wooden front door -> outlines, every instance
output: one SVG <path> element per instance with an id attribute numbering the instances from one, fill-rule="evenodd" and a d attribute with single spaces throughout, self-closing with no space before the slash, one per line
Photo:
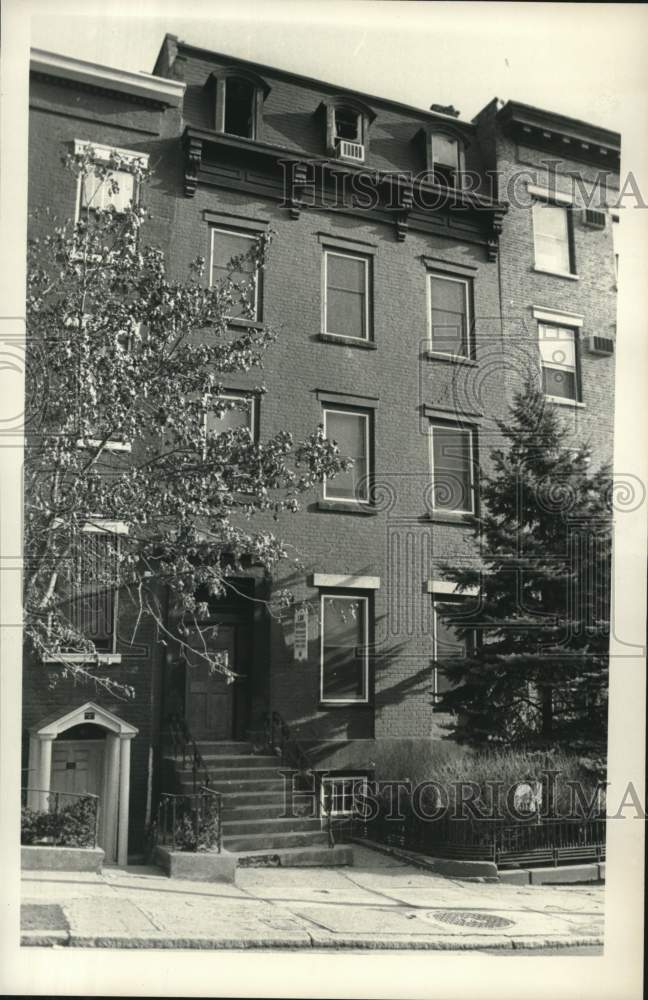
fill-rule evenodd
<path id="1" fill-rule="evenodd" d="M 199 656 L 189 653 L 187 657 L 185 710 L 187 724 L 192 734 L 196 739 L 229 740 L 234 737 L 234 683 L 229 683 L 223 674 L 217 671 L 211 672 L 208 664 Z M 224 651 L 229 666 L 235 670 L 235 638 L 233 626 L 220 625 L 207 627 L 206 641 L 209 651 Z M 196 641 L 191 643 L 196 649 L 200 649 L 200 644 Z"/>
<path id="2" fill-rule="evenodd" d="M 81 794 L 88 793 L 101 796 L 102 792 L 104 740 L 57 740 L 53 743 L 52 756 L 51 791 Z"/>

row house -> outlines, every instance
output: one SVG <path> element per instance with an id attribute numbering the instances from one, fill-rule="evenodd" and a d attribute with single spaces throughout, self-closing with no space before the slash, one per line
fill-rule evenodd
<path id="1" fill-rule="evenodd" d="M 287 562 L 270 583 L 254 572 L 237 582 L 238 597 L 212 602 L 216 640 L 241 678 L 234 684 L 187 665 L 148 628 L 130 646 L 128 623 L 118 613 L 100 668 L 135 688 L 135 698 L 123 703 L 62 679 L 52 691 L 46 684 L 47 664 L 26 663 L 23 715 L 25 766 L 37 787 L 95 791 L 103 798 L 102 839 L 109 858 L 141 856 L 158 793 L 183 779 L 167 757 L 165 736 L 169 714 L 179 710 L 213 772 L 214 785 L 257 811 L 235 814 L 225 845 L 236 851 L 321 845 L 319 822 L 267 827 L 276 815 L 276 763 L 264 746 L 264 724 L 271 712 L 324 779 L 323 809 L 343 815 L 353 782 L 368 777 L 405 778 L 413 745 L 424 743 L 433 766 L 455 750 L 436 702 L 444 684 L 442 657 L 462 655 L 462 642 L 436 615 L 436 603 L 454 598 L 442 566 L 475 560 L 471 526 L 479 510 L 478 469 L 486 466 L 513 393 L 530 371 L 542 380 L 547 399 L 573 420 L 574 435 L 591 441 L 597 460 L 611 454 L 615 288 L 613 190 L 618 181 L 619 135 L 514 102 L 491 102 L 472 122 L 437 104 L 427 111 L 189 45 L 167 34 L 151 76 L 119 71 L 44 52 L 31 53 L 30 206 L 52 206 L 60 216 L 74 216 L 81 194 L 60 159 L 83 143 L 147 157 L 156 172 L 146 202 L 152 213 L 145 238 L 164 249 L 171 273 L 180 278 L 198 252 L 207 259 L 211 282 L 264 231 L 275 233 L 265 269 L 256 276 L 255 315 L 232 323 L 268 323 L 281 332 L 266 358 L 263 395 L 255 392 L 255 374 L 233 377 L 226 394 L 248 404 L 224 416 L 223 427 L 245 420 L 260 439 L 287 428 L 299 439 L 321 424 L 356 464 L 305 497 L 301 512 L 282 515 L 274 527 L 300 557 L 300 569 Z M 288 616 L 267 613 L 275 593 L 288 587 L 296 605 Z"/>

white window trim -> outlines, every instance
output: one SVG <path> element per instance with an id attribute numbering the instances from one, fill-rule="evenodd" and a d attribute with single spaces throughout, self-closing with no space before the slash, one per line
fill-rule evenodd
<path id="1" fill-rule="evenodd" d="M 250 417 L 249 428 L 253 441 L 255 437 L 256 415 L 256 396 L 252 393 L 248 394 L 242 391 L 238 392 L 232 390 L 218 394 L 217 399 L 224 400 L 244 401 L 249 404 L 249 409 Z M 208 430 L 207 424 L 209 413 L 205 410 L 204 417 L 204 433 L 206 438 Z"/>
<path id="2" fill-rule="evenodd" d="M 359 341 L 364 343 L 370 341 L 370 314 L 369 291 L 369 258 L 339 249 L 324 248 L 324 259 L 322 273 L 323 280 L 322 291 L 322 332 L 330 336 Z M 364 336 L 360 337 L 328 330 L 328 255 L 330 255 L 361 261 L 364 265 L 364 295 L 365 331 Z"/>
<path id="3" fill-rule="evenodd" d="M 471 278 L 464 277 L 459 275 L 446 274 L 431 270 L 427 276 L 427 295 L 428 303 L 427 307 L 428 321 L 428 354 L 436 356 L 465 361 L 473 359 L 471 299 L 470 293 L 471 289 Z M 441 351 L 434 346 L 433 337 L 432 312 L 433 303 L 432 286 L 432 279 L 438 279 L 457 282 L 464 285 L 464 292 L 466 327 L 466 340 L 467 354 L 459 354 Z"/>
<path id="4" fill-rule="evenodd" d="M 214 287 L 212 283 L 213 275 L 214 241 L 214 234 L 218 232 L 248 239 L 253 244 L 263 233 L 222 227 L 224 226 L 210 225 L 210 248 L 209 281 L 210 287 Z M 254 317 L 251 319 L 245 316 L 239 317 L 230 317 L 229 323 L 257 323 L 261 322 L 259 311 L 259 268 L 257 267 L 254 272 Z"/>
<path id="5" fill-rule="evenodd" d="M 356 705 L 369 703 L 369 598 L 364 595 L 352 595 L 335 592 L 329 592 L 320 594 L 320 704 L 343 704 Z M 363 678 L 364 698 L 333 698 L 324 696 L 324 602 L 328 599 L 343 600 L 364 603 L 363 639 Z"/>
<path id="6" fill-rule="evenodd" d="M 561 206 L 570 206 L 574 204 L 573 198 L 569 195 L 558 190 L 531 183 L 527 183 L 527 193 L 536 200 L 540 200 L 550 203 L 555 203 Z"/>
<path id="7" fill-rule="evenodd" d="M 566 371 L 574 374 L 574 378 L 576 397 L 566 397 L 554 396 L 547 393 L 543 393 L 545 399 L 553 403 L 575 407 L 584 406 L 581 399 L 582 393 L 582 380 L 580 360 L 580 348 L 578 328 L 568 324 L 561 324 L 554 319 L 550 321 L 538 320 L 538 349 L 540 356 L 540 362 L 541 374 L 545 368 L 557 371 Z M 545 364 L 540 351 L 540 326 L 552 326 L 563 329 L 569 329 L 573 335 L 574 353 L 574 366 L 559 363 Z"/>
<path id="8" fill-rule="evenodd" d="M 333 120 L 334 138 L 336 143 L 343 141 L 364 145 L 365 132 L 364 123 L 364 115 L 351 106 L 342 104 L 334 108 Z M 353 113 L 356 117 L 358 138 L 352 140 L 348 140 L 339 135 L 337 129 L 337 117 L 338 111 L 347 111 Z"/>
<path id="9" fill-rule="evenodd" d="M 428 139 L 429 149 L 429 169 L 433 174 L 436 163 L 442 168 L 451 169 L 455 171 L 455 182 L 460 183 L 461 178 L 465 171 L 465 147 L 463 142 L 457 135 L 440 128 L 434 128 L 430 130 Z M 457 162 L 456 167 L 451 164 L 445 163 L 435 156 L 435 137 L 440 137 L 456 142 L 457 150 Z"/>
<path id="10" fill-rule="evenodd" d="M 431 490 L 430 495 L 434 513 L 444 516 L 476 515 L 476 508 L 475 443 L 474 439 L 475 433 L 474 428 L 462 427 L 450 422 L 443 422 L 429 417 L 429 456 L 431 476 Z M 443 429 L 454 429 L 468 434 L 470 454 L 469 462 L 470 470 L 470 483 L 471 509 L 463 509 L 439 507 L 434 506 L 435 477 L 434 460 L 434 426 Z"/>
<path id="11" fill-rule="evenodd" d="M 330 816 L 332 818 L 349 816 L 353 815 L 353 811 L 331 809 L 327 812 L 325 808 L 326 799 L 325 790 L 326 785 L 330 787 L 329 797 L 331 802 L 333 802 L 333 791 L 332 786 L 338 783 L 347 782 L 345 783 L 353 782 L 354 796 L 357 785 L 361 786 L 364 794 L 366 795 L 368 780 L 367 775 L 328 775 L 322 778 L 321 785 L 321 804 L 322 814 Z"/>
<path id="12" fill-rule="evenodd" d="M 584 318 L 582 314 L 577 314 L 567 313 L 547 307 L 540 307 L 532 306 L 532 314 L 535 319 L 545 324 L 558 325 L 568 327 L 579 328 L 583 326 Z"/>
<path id="13" fill-rule="evenodd" d="M 126 163 L 134 163 L 141 162 L 143 168 L 147 170 L 149 162 L 149 153 L 139 153 L 135 151 L 93 143 L 92 141 L 75 139 L 74 146 L 74 155 L 81 155 L 89 148 L 93 148 L 95 163 L 107 163 L 112 155 L 115 154 L 123 158 Z M 81 209 L 81 193 L 82 178 L 80 174 L 77 178 L 76 195 L 75 223 L 78 222 Z M 133 204 L 137 204 L 138 198 L 137 186 L 135 184 L 133 194 Z"/>
<path id="14" fill-rule="evenodd" d="M 312 582 L 312 586 L 318 588 L 336 588 L 370 590 L 375 590 L 380 589 L 381 583 L 381 578 L 374 576 L 361 576 L 338 574 L 313 573 Z"/>
<path id="15" fill-rule="evenodd" d="M 433 668 L 433 696 L 434 704 L 438 703 L 440 696 L 438 689 L 438 679 L 439 675 L 438 658 L 438 626 L 439 614 L 437 606 L 440 603 L 444 603 L 444 597 L 447 599 L 449 592 L 442 592 L 436 588 L 432 593 L 433 635 L 432 652 Z M 452 596 L 456 599 L 449 602 L 459 605 L 462 598 L 471 596 L 465 591 L 458 595 L 454 590 Z M 474 588 L 475 592 L 479 594 L 479 588 Z M 442 598 L 437 601 L 437 597 Z"/>
<path id="16" fill-rule="evenodd" d="M 535 217 L 534 209 L 535 205 L 543 204 L 564 209 L 567 213 L 566 217 L 567 229 L 567 245 L 570 269 L 575 266 L 573 243 L 573 233 L 571 229 L 571 220 L 568 211 L 572 203 L 571 199 L 567 204 L 551 197 L 536 197 L 533 202 L 531 208 L 531 222 L 534 262 L 534 271 L 566 278 L 572 280 L 578 280 L 579 276 L 576 271 L 566 271 L 545 267 L 538 263 L 537 257 Z"/>
<path id="17" fill-rule="evenodd" d="M 337 407 L 324 405 L 323 411 L 324 434 L 327 438 L 327 416 L 328 412 L 341 413 L 362 418 L 365 423 L 365 454 L 367 489 L 367 499 L 334 497 L 327 495 L 327 476 L 323 477 L 323 499 L 330 503 L 353 504 L 360 506 L 367 506 L 371 504 L 370 491 L 369 486 L 372 474 L 370 448 L 370 414 L 360 409 L 339 406 Z"/>

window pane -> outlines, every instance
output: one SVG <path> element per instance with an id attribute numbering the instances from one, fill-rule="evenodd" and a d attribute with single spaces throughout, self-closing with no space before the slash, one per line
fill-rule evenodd
<path id="1" fill-rule="evenodd" d="M 575 349 L 575 336 L 573 330 L 567 328 L 539 325 L 539 339 L 540 351 L 543 364 L 547 364 L 556 367 L 565 367 L 574 371 L 576 362 Z"/>
<path id="2" fill-rule="evenodd" d="M 252 318 L 258 318 L 258 297 L 255 285 L 258 278 L 256 274 L 253 261 L 248 259 L 243 261 L 239 269 L 231 272 L 230 263 L 234 257 L 240 257 L 251 252 L 256 236 L 218 230 L 214 229 L 212 233 L 212 265 L 211 284 L 214 285 L 231 275 L 231 279 L 236 285 L 240 285 L 247 302 L 251 302 L 254 307 Z M 236 296 L 229 314 L 233 317 L 249 317 L 249 313 L 244 307 L 242 302 L 236 300 Z"/>
<path id="3" fill-rule="evenodd" d="M 357 500 L 364 500 L 368 498 L 366 439 L 366 416 L 360 414 L 329 410 L 325 414 L 326 437 L 337 443 L 342 457 L 354 458 L 354 466 L 347 471 L 338 473 L 335 478 L 326 482 L 325 494 L 327 498 Z"/>
<path id="4" fill-rule="evenodd" d="M 467 336 L 467 287 L 463 282 L 431 276 L 431 301 L 432 305 L 431 322 L 432 346 L 435 351 L 466 356 L 468 351 Z"/>
<path id="5" fill-rule="evenodd" d="M 559 206 L 536 202 L 533 207 L 533 219 L 536 266 L 569 273 L 571 269 L 570 265 L 568 215 L 568 209 Z"/>
<path id="6" fill-rule="evenodd" d="M 453 428 L 447 428 L 436 425 L 432 429 L 433 441 L 433 495 L 434 507 L 438 509 L 465 511 L 473 511 L 470 432 Z"/>
<path id="7" fill-rule="evenodd" d="M 543 390 L 547 395 L 576 400 L 576 382 L 575 373 L 564 370 L 543 367 Z"/>
<path id="8" fill-rule="evenodd" d="M 228 430 L 236 429 L 242 427 L 252 428 L 252 410 L 251 401 L 243 397 L 223 397 L 223 401 L 227 403 L 236 402 L 237 404 L 236 408 L 230 409 L 221 416 L 214 412 L 210 412 L 206 414 L 207 426 L 207 431 L 212 432 L 221 433 Z"/>
<path id="9" fill-rule="evenodd" d="M 435 163 L 450 167 L 454 170 L 458 170 L 458 140 L 439 134 L 435 134 L 432 139 L 433 159 Z"/>
<path id="10" fill-rule="evenodd" d="M 82 206 L 94 209 L 106 209 L 112 205 L 118 213 L 125 211 L 130 205 L 134 196 L 134 175 L 124 171 L 113 171 L 109 177 L 102 179 L 92 172 L 83 178 L 82 187 Z M 115 181 L 120 189 L 116 192 L 110 191 L 111 181 Z"/>
<path id="11" fill-rule="evenodd" d="M 361 600 L 328 597 L 323 600 L 322 644 L 323 698 L 365 700 L 364 643 L 365 601 Z"/>
<path id="12" fill-rule="evenodd" d="M 352 109 L 346 108 L 340 108 L 335 110 L 335 129 L 337 137 L 348 141 L 357 142 L 362 142 L 360 122 L 360 115 Z"/>
<path id="13" fill-rule="evenodd" d="M 331 254 L 326 254 L 327 286 L 326 332 L 365 339 L 367 335 L 366 310 L 366 262 L 361 259 Z"/>
<path id="14" fill-rule="evenodd" d="M 245 80 L 234 78 L 226 78 L 225 83 L 225 133 L 250 138 L 254 137 L 253 119 L 254 97 L 254 88 L 252 84 Z"/>

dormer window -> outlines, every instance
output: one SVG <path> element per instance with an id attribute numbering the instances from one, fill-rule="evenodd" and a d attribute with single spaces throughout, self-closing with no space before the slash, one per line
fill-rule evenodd
<path id="1" fill-rule="evenodd" d="M 234 77 L 230 77 L 225 80 L 225 112 L 224 131 L 228 134 L 254 139 L 255 135 L 254 106 L 255 100 L 255 87 L 247 80 Z"/>
<path id="2" fill-rule="evenodd" d="M 462 141 L 456 136 L 444 131 L 431 131 L 428 137 L 428 169 L 434 176 L 436 182 L 454 188 L 461 186 L 461 176 L 464 170 L 464 146 Z"/>
<path id="3" fill-rule="evenodd" d="M 232 136 L 255 140 L 259 140 L 262 136 L 263 104 L 270 90 L 268 84 L 255 73 L 226 68 L 210 75 L 207 85 L 211 92 L 214 109 L 214 127 L 216 131 Z"/>
<path id="4" fill-rule="evenodd" d="M 322 103 L 319 110 L 326 112 L 326 149 L 329 156 L 352 162 L 363 163 L 367 152 L 369 127 L 375 116 L 371 109 L 356 99 L 343 98 L 342 99 L 333 98 Z"/>
<path id="5" fill-rule="evenodd" d="M 363 143 L 362 115 L 353 109 L 348 107 L 340 107 L 335 109 L 335 137 L 337 142 L 343 140 L 355 143 Z"/>

